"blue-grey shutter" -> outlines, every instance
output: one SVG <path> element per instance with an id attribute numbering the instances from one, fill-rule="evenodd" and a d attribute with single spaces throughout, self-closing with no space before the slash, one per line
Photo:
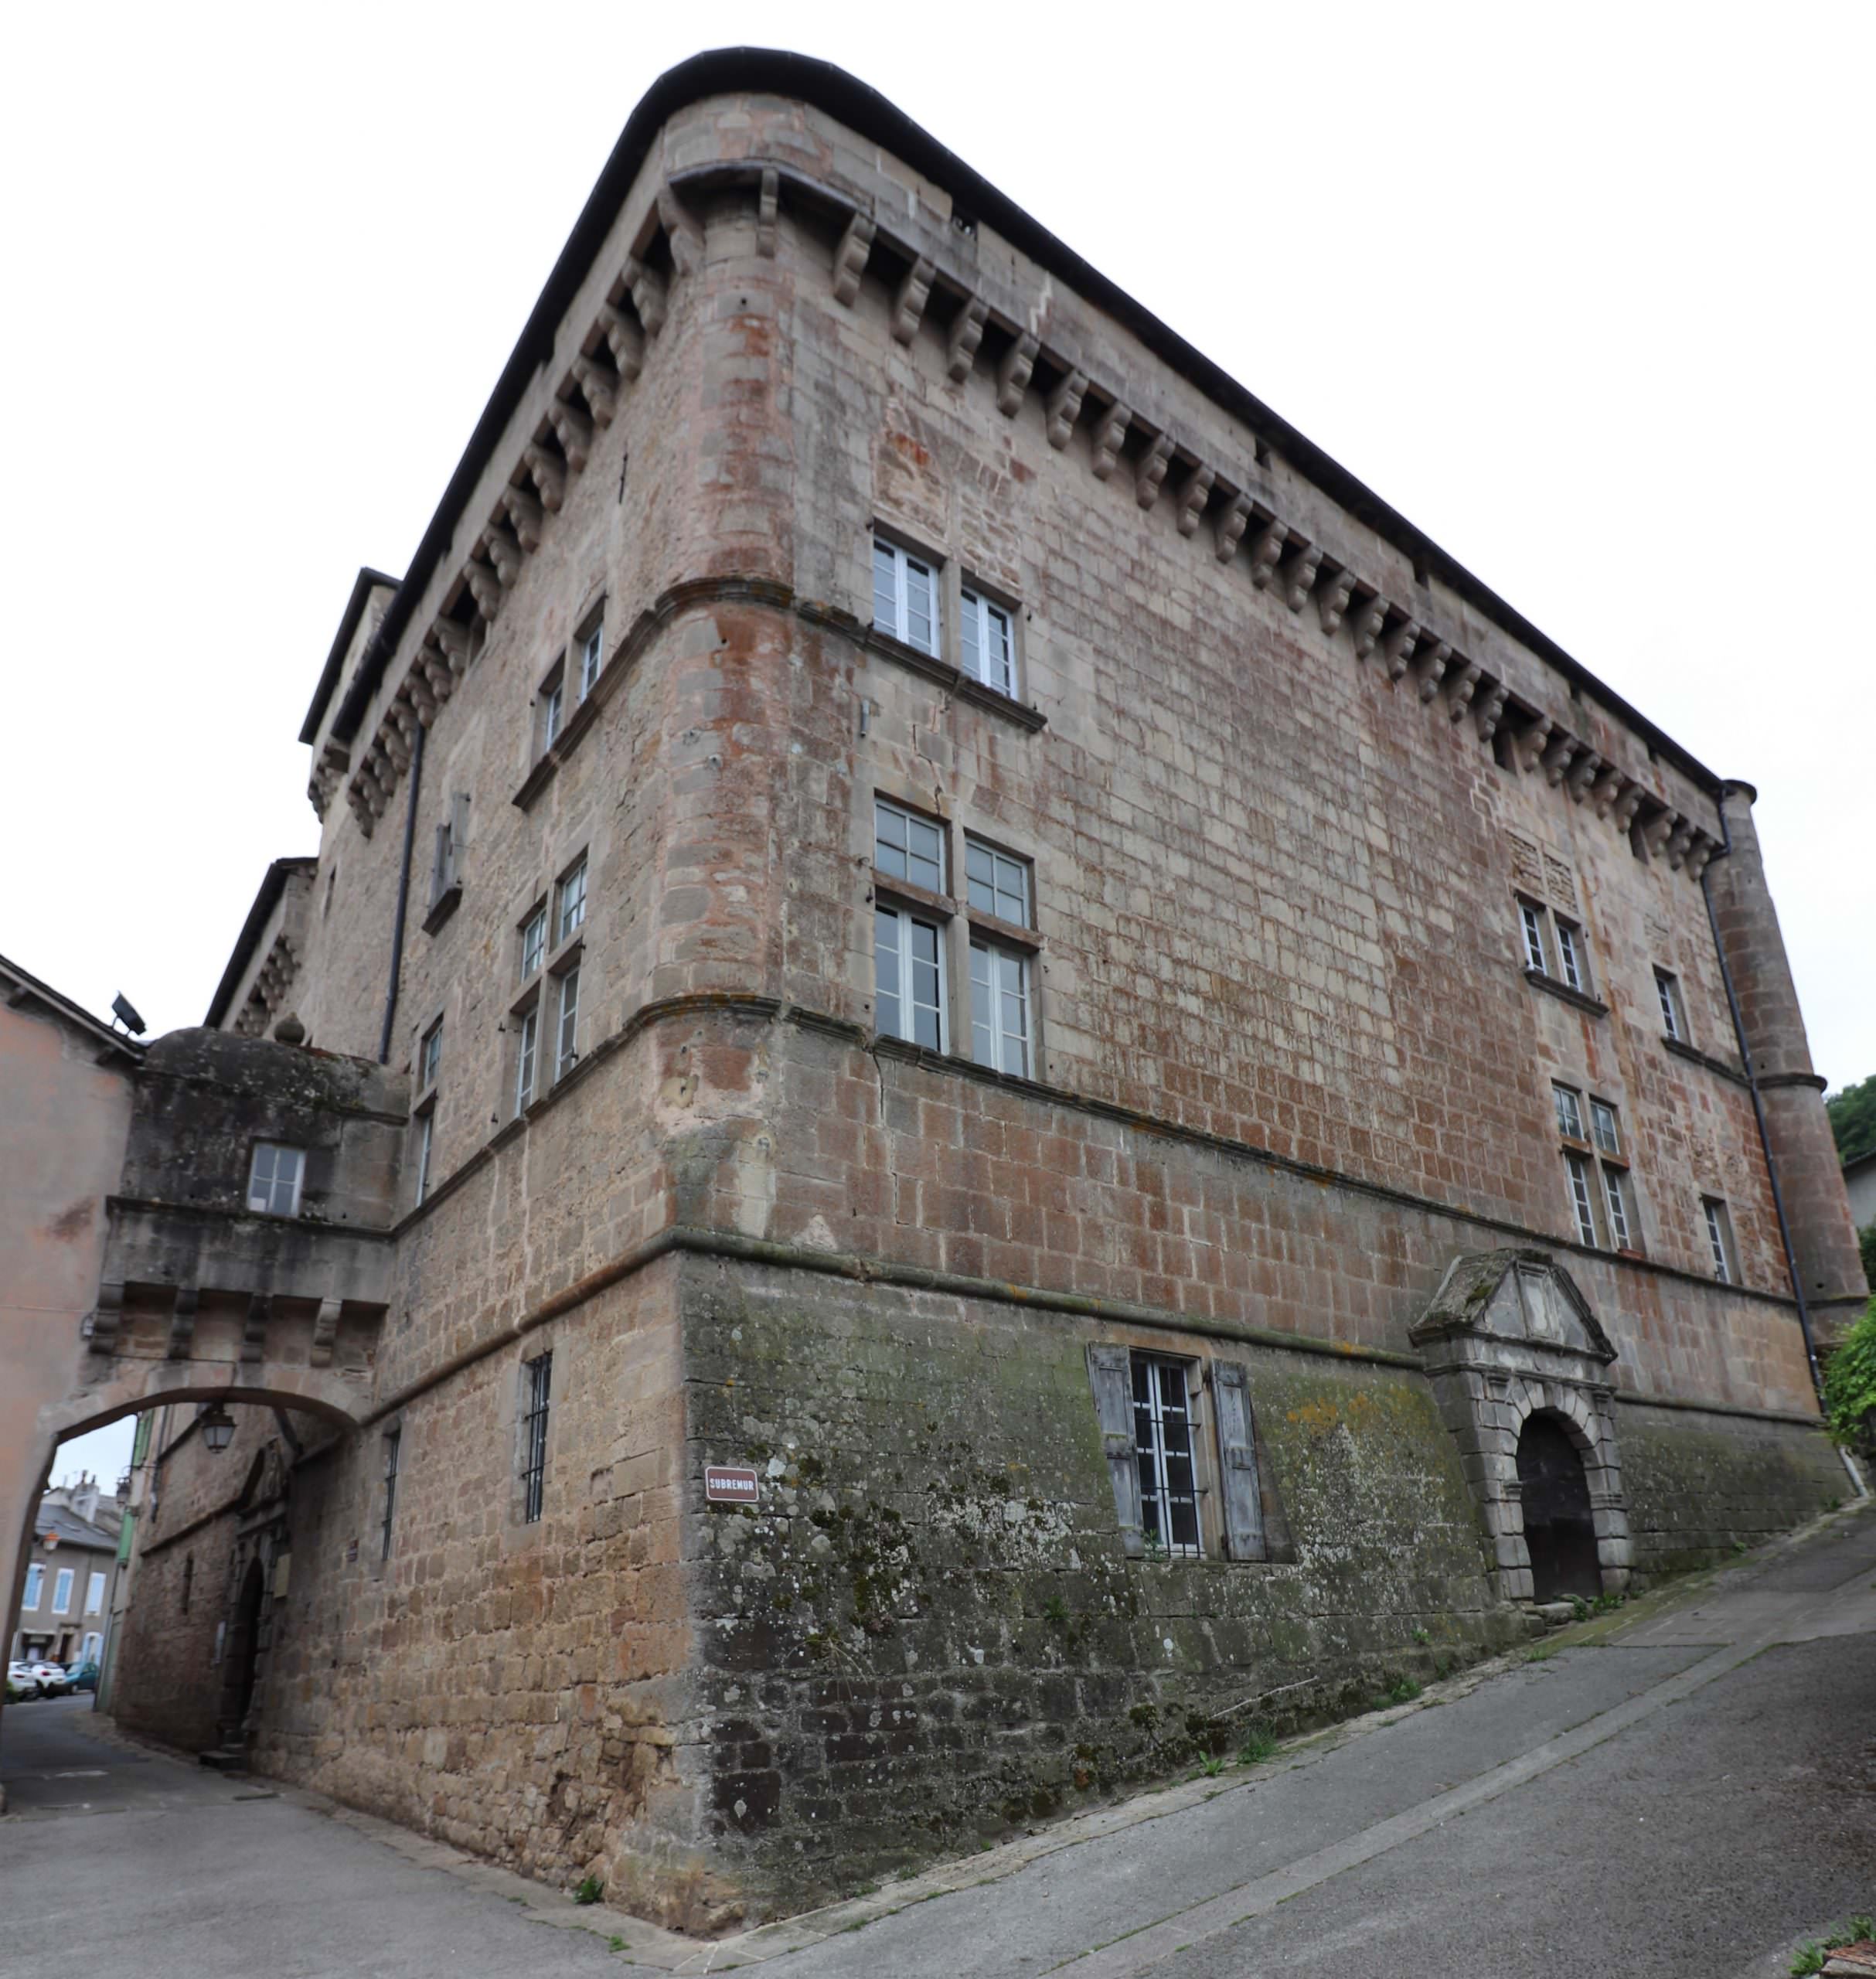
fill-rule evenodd
<path id="1" fill-rule="evenodd" d="M 1129 1557 L 1140 1557 L 1144 1551 L 1137 1444 L 1135 1436 L 1130 1353 L 1126 1347 L 1091 1344 L 1087 1349 L 1090 1378 L 1115 1498 L 1124 1552 Z"/>
<path id="2" fill-rule="evenodd" d="M 1227 1552 L 1234 1560 L 1263 1560 L 1268 1556 L 1258 1471 L 1255 1419 L 1249 1398 L 1247 1371 L 1242 1363 L 1214 1362 L 1213 1381 L 1221 1463 L 1221 1488 Z"/>

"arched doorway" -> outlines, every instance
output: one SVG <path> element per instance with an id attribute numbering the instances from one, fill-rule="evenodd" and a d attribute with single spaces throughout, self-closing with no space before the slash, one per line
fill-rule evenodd
<path id="1" fill-rule="evenodd" d="M 258 1555 L 250 1561 L 243 1576 L 224 1654 L 225 1677 L 220 1725 L 224 1747 L 243 1744 L 243 1729 L 252 1704 L 260 1645 L 260 1626 L 264 1589 L 264 1575 Z"/>
<path id="2" fill-rule="evenodd" d="M 1530 1558 L 1534 1600 L 1544 1603 L 1571 1598 L 1594 1599 L 1602 1592 L 1594 1520 L 1583 1461 L 1561 1419 L 1549 1412 L 1534 1412 L 1526 1419 L 1520 1436 L 1517 1454 L 1524 1536 Z"/>

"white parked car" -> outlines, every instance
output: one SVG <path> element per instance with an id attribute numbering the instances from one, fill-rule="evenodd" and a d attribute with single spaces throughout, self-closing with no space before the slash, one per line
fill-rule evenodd
<path id="1" fill-rule="evenodd" d="M 31 1664 L 12 1659 L 7 1666 L 7 1681 L 9 1686 L 29 1697 L 39 1695 L 39 1688 Z"/>
<path id="2" fill-rule="evenodd" d="M 28 1667 L 43 1695 L 54 1696 L 63 1695 L 67 1688 L 67 1674 L 63 1667 L 50 1661 L 38 1661 L 29 1663 Z"/>

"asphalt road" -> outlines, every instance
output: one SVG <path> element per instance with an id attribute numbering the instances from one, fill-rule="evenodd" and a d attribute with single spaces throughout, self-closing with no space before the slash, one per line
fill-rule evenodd
<path id="1" fill-rule="evenodd" d="M 373 1824 L 256 1782 L 231 1782 L 112 1742 L 80 1699 L 10 1708 L 0 1720 L 0 1771 L 11 1798 L 0 1835 L 0 1974 L 42 1973 L 56 1961 L 159 1979 L 233 1974 L 558 1975 L 644 1969 L 718 1973 L 758 1964 L 780 1979 L 1251 1979 L 1251 1975 L 1603 1975 L 1773 1979 L 1799 1941 L 1851 1911 L 1876 1909 L 1876 1513 L 1863 1512 L 1588 1646 L 1569 1647 L 1323 1742 L 1289 1750 L 1238 1781 L 1200 1782 L 1071 1824 L 843 1907 L 700 1949 Z"/>

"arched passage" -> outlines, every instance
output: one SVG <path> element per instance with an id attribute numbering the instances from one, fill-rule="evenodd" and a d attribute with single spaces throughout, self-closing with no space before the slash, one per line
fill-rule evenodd
<path id="1" fill-rule="evenodd" d="M 223 1745 L 239 1745 L 253 1701 L 260 1647 L 260 1624 L 265 1579 L 259 1555 L 250 1558 L 241 1585 L 225 1649 L 223 1691 L 220 1715 Z"/>
<path id="2" fill-rule="evenodd" d="M 1524 1531 L 1536 1602 L 1544 1603 L 1572 1598 L 1595 1599 L 1602 1590 L 1593 1510 L 1584 1462 L 1577 1443 L 1581 1433 L 1563 1416 L 1549 1411 L 1535 1411 L 1525 1418 L 1516 1449 Z"/>

